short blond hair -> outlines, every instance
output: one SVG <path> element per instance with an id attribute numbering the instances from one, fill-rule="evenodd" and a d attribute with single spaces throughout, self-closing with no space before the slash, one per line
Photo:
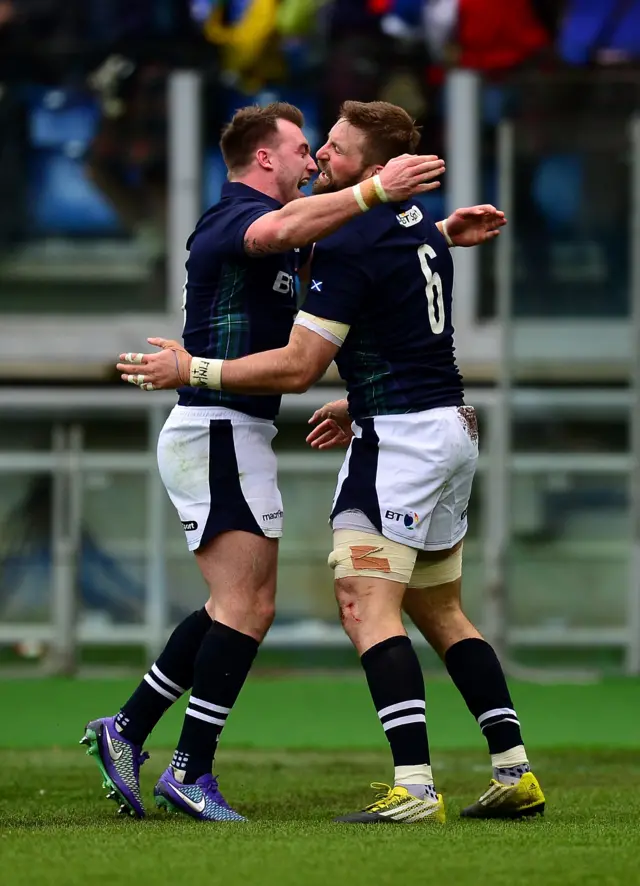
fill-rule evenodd
<path id="1" fill-rule="evenodd" d="M 341 105 L 339 117 L 364 133 L 366 138 L 364 152 L 366 164 L 384 165 L 392 158 L 405 153 L 415 154 L 421 137 L 421 132 L 413 119 L 403 108 L 384 101 L 363 102 L 347 101 Z"/>

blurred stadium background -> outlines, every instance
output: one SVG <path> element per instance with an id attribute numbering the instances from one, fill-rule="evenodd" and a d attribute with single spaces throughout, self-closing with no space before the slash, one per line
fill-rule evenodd
<path id="1" fill-rule="evenodd" d="M 517 662 L 588 659 L 593 667 L 640 673 L 640 568 L 633 560 L 640 524 L 638 380 L 636 370 L 640 293 L 640 70 L 640 3 L 475 0 L 340 0 L 233 0 L 229 2 L 0 0 L 0 337 L 0 642 L 6 663 L 25 652 L 53 673 L 71 673 L 85 661 L 118 660 L 118 646 L 154 655 L 170 626 L 202 600 L 201 583 L 155 469 L 155 438 L 175 397 L 145 396 L 118 383 L 113 367 L 115 354 L 142 346 L 148 334 L 178 336 L 186 239 L 202 209 L 216 200 L 225 171 L 216 144 L 221 124 L 240 104 L 283 97 L 303 107 L 311 142 L 318 147 L 343 98 L 386 98 L 405 105 L 424 124 L 424 149 L 445 155 L 448 170 L 443 190 L 427 201 L 436 217 L 455 206 L 490 200 L 506 209 L 512 223 L 498 247 L 457 253 L 456 321 L 458 358 L 482 423 L 482 459 L 465 551 L 465 594 L 470 612 Z M 326 560 L 329 538 L 326 518 L 339 456 L 304 450 L 305 421 L 315 406 L 339 394 L 339 379 L 331 377 L 304 396 L 285 398 L 277 441 L 288 524 L 281 555 L 278 619 L 265 648 L 291 651 L 291 664 L 342 661 L 333 652 L 345 643 L 335 615 Z"/>
<path id="2" fill-rule="evenodd" d="M 179 336 L 186 239 L 202 210 L 216 200 L 225 173 L 216 142 L 222 122 L 240 105 L 283 98 L 304 109 L 311 146 L 319 146 L 343 99 L 386 99 L 405 106 L 424 125 L 423 149 L 446 157 L 444 189 L 425 201 L 435 217 L 476 202 L 496 202 L 511 222 L 496 246 L 456 253 L 455 321 L 459 362 L 481 421 L 481 459 L 465 546 L 465 596 L 469 613 L 501 650 L 513 676 L 549 683 L 640 676 L 640 3 L 615 0 L 25 0 L 0 0 L 0 698 L 28 706 L 29 688 L 17 676 L 131 676 L 159 650 L 171 626 L 203 601 L 203 587 L 155 468 L 155 442 L 174 395 L 144 395 L 119 383 L 112 364 L 119 351 L 140 349 L 148 335 Z M 313 391 L 284 399 L 277 445 L 287 524 L 281 550 L 277 619 L 260 655 L 258 671 L 330 669 L 337 699 L 344 683 L 339 671 L 359 666 L 337 621 L 326 559 L 330 538 L 326 520 L 340 455 L 311 453 L 304 445 L 307 418 L 318 405 L 341 394 L 339 379 L 330 373 Z M 4 748 L 68 743 L 68 721 L 40 742 L 25 717 L 0 734 Z M 615 744 L 638 745 L 639 729 L 629 718 L 629 695 L 605 689 L 613 719 L 626 710 L 627 726 Z M 87 688 L 52 682 L 82 725 L 87 699 Z M 94 682 L 90 691 L 116 705 L 127 683 Z M 583 697 L 570 692 L 552 705 L 554 723 L 574 698 L 573 717 Z M 574 741 L 549 725 L 551 738 L 538 737 L 539 746 Z M 32 681 L 34 707 L 48 694 L 47 683 Z M 437 671 L 436 658 L 422 645 L 425 668 Z M 253 745 L 273 741 L 247 727 Z M 371 716 L 372 744 L 384 745 Z M 453 725 L 446 747 L 461 744 Z M 296 704 L 305 707 L 305 694 L 292 689 Z"/>

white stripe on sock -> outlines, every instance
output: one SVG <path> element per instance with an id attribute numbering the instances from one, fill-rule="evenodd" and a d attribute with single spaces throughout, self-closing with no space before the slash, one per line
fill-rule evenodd
<path id="1" fill-rule="evenodd" d="M 517 717 L 516 711 L 512 709 L 502 708 L 490 710 L 479 716 L 477 719 L 478 724 L 480 725 L 488 719 L 499 716 L 510 715 Z"/>
<path id="2" fill-rule="evenodd" d="M 508 718 L 504 718 L 499 720 L 493 721 L 495 722 L 485 724 L 481 726 L 481 731 L 484 732 L 486 728 L 491 728 L 489 727 L 497 725 L 500 723 L 508 722 L 520 726 L 520 722 L 516 719 Z"/>
<path id="3" fill-rule="evenodd" d="M 178 701 L 178 697 L 174 695 L 167 690 L 161 686 L 147 673 L 144 677 L 144 680 L 157 692 L 168 699 L 172 702 Z"/>
<path id="4" fill-rule="evenodd" d="M 226 722 L 226 720 L 215 718 L 196 710 L 194 710 L 188 707 L 185 712 L 187 716 L 188 715 L 198 719 L 215 725 L 224 726 Z"/>
<path id="5" fill-rule="evenodd" d="M 202 708 L 226 715 L 230 712 L 230 708 L 217 705 L 208 702 L 197 698 L 193 696 L 191 696 L 188 704 L 195 704 Z"/>
<path id="6" fill-rule="evenodd" d="M 413 709 L 426 710 L 426 705 L 424 700 L 414 700 L 397 703 L 386 707 L 377 712 L 380 719 L 390 714 L 396 713 L 404 710 Z"/>
<path id="7" fill-rule="evenodd" d="M 414 715 L 410 715 L 393 719 L 382 724 L 385 732 L 392 728 L 413 723 L 426 723 L 426 718 L 425 714 L 418 714 Z"/>
<path id="8" fill-rule="evenodd" d="M 168 686 L 173 689 L 180 694 L 182 694 L 187 690 L 180 686 L 171 680 L 162 673 L 159 669 L 155 663 L 151 666 L 151 671 Z"/>

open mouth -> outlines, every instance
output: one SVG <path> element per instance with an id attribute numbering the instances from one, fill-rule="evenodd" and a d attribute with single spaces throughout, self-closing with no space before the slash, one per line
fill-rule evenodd
<path id="1" fill-rule="evenodd" d="M 327 182 L 331 180 L 330 177 L 331 176 L 324 171 L 321 171 L 318 177 L 320 181 Z"/>
<path id="2" fill-rule="evenodd" d="M 310 179 L 310 177 L 305 177 L 301 179 L 300 179 L 298 183 L 298 188 L 301 188 L 305 186 L 309 183 Z"/>

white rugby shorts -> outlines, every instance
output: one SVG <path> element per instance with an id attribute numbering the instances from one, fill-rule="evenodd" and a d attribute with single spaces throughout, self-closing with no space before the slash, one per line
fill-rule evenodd
<path id="1" fill-rule="evenodd" d="M 160 475 L 184 528 L 189 549 L 197 550 L 223 531 L 240 530 L 272 538 L 281 538 L 283 525 L 283 505 L 277 481 L 277 460 L 271 444 L 277 432 L 273 422 L 221 407 L 188 407 L 176 405 L 170 414 L 159 436 L 157 450 Z"/>
<path id="2" fill-rule="evenodd" d="M 443 550 L 453 547 L 467 532 L 467 512 L 478 455 L 478 436 L 475 410 L 469 406 L 452 406 L 399 415 L 376 416 L 352 425 L 355 436 L 351 442 L 338 478 L 331 517 L 333 528 L 375 531 L 392 540 L 420 550 Z"/>

